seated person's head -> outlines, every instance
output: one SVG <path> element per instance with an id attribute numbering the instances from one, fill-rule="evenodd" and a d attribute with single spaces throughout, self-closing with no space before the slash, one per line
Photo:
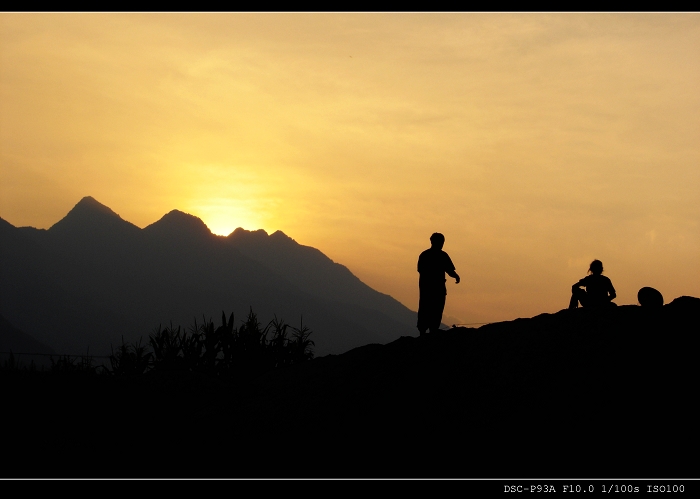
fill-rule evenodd
<path id="1" fill-rule="evenodd" d="M 589 272 L 598 275 L 602 274 L 603 270 L 603 265 L 601 261 L 599 260 L 596 260 L 592 261 L 589 268 Z"/>

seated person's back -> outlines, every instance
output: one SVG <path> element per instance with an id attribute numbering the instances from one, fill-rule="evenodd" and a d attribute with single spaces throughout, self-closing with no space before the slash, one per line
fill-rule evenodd
<path id="1" fill-rule="evenodd" d="M 595 260 L 590 264 L 589 271 L 589 275 L 580 280 L 572 286 L 572 296 L 570 301 L 569 308 L 577 308 L 579 303 L 585 307 L 597 307 L 612 304 L 612 300 L 616 297 L 616 293 L 611 281 L 608 277 L 602 275 L 603 267 L 601 260 Z M 585 292 L 581 287 L 585 288 Z"/>
<path id="2" fill-rule="evenodd" d="M 598 306 L 608 304 L 611 300 L 610 295 L 615 296 L 615 291 L 611 281 L 608 277 L 600 274 L 591 274 L 581 279 L 577 284 L 578 286 L 585 287 L 588 300 L 587 306 Z"/>

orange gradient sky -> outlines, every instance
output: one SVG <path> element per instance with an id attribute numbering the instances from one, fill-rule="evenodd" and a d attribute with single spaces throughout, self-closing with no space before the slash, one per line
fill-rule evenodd
<path id="1" fill-rule="evenodd" d="M 557 311 L 568 305 L 571 284 L 585 275 L 592 258 L 601 259 L 617 290 L 619 304 L 635 303 L 640 286 L 657 287 L 668 301 L 680 295 L 700 295 L 700 14 L 397 14 L 288 13 L 274 14 L 145 14 L 0 14 L 0 216 L 14 225 L 47 228 L 63 217 L 82 197 L 90 195 L 142 228 L 174 208 L 201 217 L 213 232 L 226 235 L 236 228 L 278 230 L 342 263 L 366 283 L 416 310 L 418 297 L 416 263 L 432 232 L 440 231 L 463 282 L 449 280 L 445 322 L 471 323 L 504 320 Z"/>

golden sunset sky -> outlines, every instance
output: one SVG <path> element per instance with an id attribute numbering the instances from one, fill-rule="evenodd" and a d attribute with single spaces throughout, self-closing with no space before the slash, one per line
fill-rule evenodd
<path id="1" fill-rule="evenodd" d="M 667 302 L 681 295 L 700 296 L 700 14 L 306 13 L 114 13 L 0 14 L 0 216 L 14 225 L 47 228 L 62 218 L 82 197 L 90 195 L 141 228 L 175 208 L 200 217 L 214 233 L 226 235 L 236 228 L 281 230 L 301 244 L 316 247 L 371 286 L 416 310 L 418 299 L 416 261 L 434 231 L 442 232 L 462 282 L 449 281 L 444 323 L 490 322 L 555 312 L 567 306 L 572 283 L 585 276 L 591 259 L 601 259 L 618 292 L 617 304 L 635 304 L 638 289 L 649 285 L 661 291 Z"/>

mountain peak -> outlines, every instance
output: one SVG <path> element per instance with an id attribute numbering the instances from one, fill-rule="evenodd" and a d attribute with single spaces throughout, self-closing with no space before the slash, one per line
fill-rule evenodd
<path id="1" fill-rule="evenodd" d="M 238 227 L 231 233 L 226 237 L 230 240 L 257 240 L 265 239 L 269 236 L 266 231 L 262 229 L 251 231 Z"/>
<path id="2" fill-rule="evenodd" d="M 137 227 L 132 224 L 124 220 L 116 213 L 108 207 L 100 203 L 91 196 L 86 196 L 81 199 L 68 213 L 65 217 L 55 224 L 49 230 L 51 233 L 58 234 L 82 229 L 89 230 L 99 227 L 114 226 L 128 226 L 137 230 Z"/>
<path id="3" fill-rule="evenodd" d="M 116 213 L 108 207 L 99 202 L 91 196 L 85 196 L 76 204 L 74 208 L 95 210 L 102 211 L 102 212 L 116 215 Z"/>
<path id="4" fill-rule="evenodd" d="M 270 237 L 276 240 L 286 240 L 294 242 L 296 242 L 295 240 L 280 230 L 276 231 L 270 235 Z"/>
<path id="5" fill-rule="evenodd" d="M 199 217 L 175 209 L 169 212 L 156 222 L 143 229 L 148 232 L 172 235 L 181 235 L 185 234 L 196 235 L 212 235 L 211 231 Z"/>
<path id="6" fill-rule="evenodd" d="M 264 242 L 268 241 L 273 242 L 296 242 L 292 238 L 288 236 L 282 231 L 278 230 L 271 234 L 268 234 L 264 229 L 252 230 L 247 230 L 240 227 L 227 236 L 227 239 L 232 242 L 239 243 Z"/>
<path id="7" fill-rule="evenodd" d="M 92 214 L 94 216 L 99 214 L 103 216 L 115 217 L 121 219 L 121 217 L 107 206 L 99 202 L 94 198 L 90 196 L 86 196 L 81 199 L 69 212 L 66 217 L 78 215 Z"/>

